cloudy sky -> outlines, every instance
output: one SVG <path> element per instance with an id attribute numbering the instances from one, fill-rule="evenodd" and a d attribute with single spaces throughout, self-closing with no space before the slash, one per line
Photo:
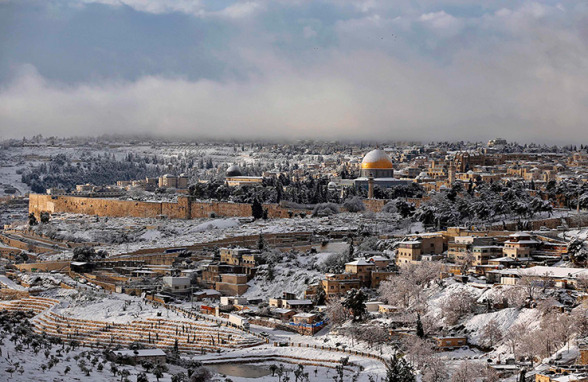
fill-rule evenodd
<path id="1" fill-rule="evenodd" d="M 588 2 L 584 0 L 555 1 L 483 0 L 272 0 L 0 0 L 0 138 L 28 135 L 92 135 L 106 133 L 146 133 L 209 137 L 358 139 L 481 140 L 497 137 L 529 142 L 588 143 Z"/>

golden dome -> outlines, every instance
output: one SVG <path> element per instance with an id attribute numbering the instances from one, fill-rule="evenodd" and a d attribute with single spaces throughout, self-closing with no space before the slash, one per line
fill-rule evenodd
<path id="1" fill-rule="evenodd" d="M 393 169 L 393 163 L 389 156 L 381 149 L 375 149 L 366 154 L 362 161 L 361 166 L 362 169 Z"/>

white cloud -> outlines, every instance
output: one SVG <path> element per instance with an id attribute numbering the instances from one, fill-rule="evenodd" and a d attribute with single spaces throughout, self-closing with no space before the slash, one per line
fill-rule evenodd
<path id="1" fill-rule="evenodd" d="M 88 4 L 91 3 L 99 3 L 114 6 L 128 6 L 138 11 L 158 14 L 175 12 L 179 12 L 197 15 L 201 15 L 203 11 L 203 7 L 200 0 L 78 0 L 82 3 Z"/>
<path id="2" fill-rule="evenodd" d="M 248 17 L 263 9 L 264 5 L 260 2 L 256 1 L 238 1 L 218 11 L 212 11 L 208 10 L 201 0 L 72 0 L 78 1 L 82 4 L 98 3 L 117 7 L 126 6 L 133 8 L 137 11 L 156 14 L 163 14 L 176 12 L 183 13 L 199 17 L 224 17 L 232 19 L 238 19 Z M 73 1 L 71 5 L 77 5 Z"/>
<path id="3" fill-rule="evenodd" d="M 584 121 L 588 119 L 588 78 L 581 67 L 565 71 L 555 63 L 540 59 L 541 53 L 532 58 L 507 53 L 520 51 L 520 45 L 513 45 L 498 53 L 495 59 L 480 57 L 474 52 L 462 52 L 450 68 L 417 61 L 404 62 L 378 52 L 360 51 L 350 54 L 332 53 L 322 61 L 310 67 L 297 67 L 278 57 L 259 58 L 260 74 L 241 81 L 194 81 L 148 76 L 133 82 L 110 82 L 69 86 L 49 82 L 29 68 L 11 84 L 0 91 L 0 119 L 18 136 L 34 134 L 88 134 L 115 132 L 177 134 L 196 136 L 291 138 L 299 137 L 385 139 L 486 139 L 496 135 L 527 141 L 562 141 L 584 136 Z M 570 61 L 582 66 L 583 61 Z"/>
<path id="4" fill-rule="evenodd" d="M 242 18 L 250 16 L 263 9 L 262 4 L 252 1 L 245 2 L 240 2 L 229 6 L 220 11 L 215 13 L 210 13 L 231 18 L 236 19 Z"/>

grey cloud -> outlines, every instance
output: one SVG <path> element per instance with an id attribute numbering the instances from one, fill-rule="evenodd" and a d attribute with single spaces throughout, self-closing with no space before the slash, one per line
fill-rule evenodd
<path id="1" fill-rule="evenodd" d="M 243 22 L 214 56 L 220 62 L 239 70 L 239 75 L 195 76 L 154 72 L 129 78 L 108 78 L 73 83 L 43 76 L 31 65 L 0 89 L 0 133 L 3 137 L 37 134 L 88 134 L 120 132 L 232 137 L 410 139 L 424 140 L 451 139 L 486 139 L 497 136 L 526 141 L 568 143 L 588 139 L 584 124 L 588 117 L 588 47 L 584 22 L 588 16 L 588 9 L 579 3 L 566 3 L 565 7 L 537 2 L 493 2 L 494 8 L 460 15 L 449 9 L 469 2 L 454 0 L 445 10 L 428 1 L 399 15 L 377 2 L 368 2 L 352 17 L 335 12 L 311 18 L 304 12 L 284 21 Z M 273 14 L 277 5 L 259 3 L 262 10 Z"/>

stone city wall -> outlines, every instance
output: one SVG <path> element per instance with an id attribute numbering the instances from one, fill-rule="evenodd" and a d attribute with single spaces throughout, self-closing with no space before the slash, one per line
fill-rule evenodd
<path id="1" fill-rule="evenodd" d="M 69 196 L 61 196 L 37 194 L 29 194 L 29 213 L 33 213 L 38 217 L 41 212 L 58 213 L 76 213 L 90 215 L 117 217 L 157 217 L 162 215 L 166 215 L 170 218 L 186 218 L 187 214 L 186 206 L 180 203 L 158 202 L 148 202 L 81 197 Z"/>
<path id="2" fill-rule="evenodd" d="M 250 217 L 252 213 L 250 204 L 211 201 L 203 202 L 192 201 L 188 196 L 178 196 L 178 202 L 151 202 L 124 200 L 55 195 L 29 194 L 29 213 L 34 213 L 38 218 L 41 212 L 58 213 L 74 213 L 90 215 L 114 217 L 147 217 L 151 218 L 164 216 L 171 219 L 189 219 L 215 217 Z M 263 208 L 267 209 L 269 218 L 287 218 L 292 214 L 309 213 L 305 210 L 295 210 L 286 208 L 276 204 L 265 204 Z"/>

